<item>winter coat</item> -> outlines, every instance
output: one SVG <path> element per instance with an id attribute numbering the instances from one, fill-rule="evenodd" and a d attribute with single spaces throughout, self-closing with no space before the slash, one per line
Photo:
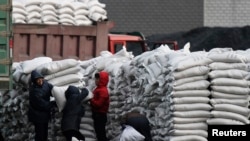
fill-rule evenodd
<path id="1" fill-rule="evenodd" d="M 84 116 L 85 110 L 81 103 L 84 98 L 88 95 L 89 91 L 85 88 L 84 87 L 81 91 L 81 94 L 78 88 L 74 86 L 69 86 L 67 90 L 65 91 L 66 103 L 64 108 L 62 111 L 63 114 L 62 115 L 61 127 L 62 131 L 73 130 L 77 130 L 77 132 L 80 128 L 81 117 Z"/>
<path id="2" fill-rule="evenodd" d="M 151 129 L 149 121 L 146 116 L 143 115 L 138 112 L 131 112 L 126 115 L 125 120 L 123 124 L 132 126 L 133 128 L 139 132 L 145 137 L 144 141 L 152 141 L 151 131 L 150 131 Z"/>
<path id="3" fill-rule="evenodd" d="M 98 83 L 96 88 L 94 89 L 93 94 L 94 95 L 90 102 L 92 109 L 93 112 L 106 113 L 108 112 L 110 102 L 108 89 L 107 87 L 109 80 L 109 74 L 106 72 L 103 71 L 99 73 L 100 77 L 99 79 L 99 83 Z"/>
<path id="4" fill-rule="evenodd" d="M 47 123 L 50 119 L 51 115 L 50 114 L 52 105 L 50 102 L 50 96 L 52 96 L 51 91 L 53 87 L 53 85 L 49 83 L 45 80 L 44 79 L 43 84 L 44 85 L 40 86 L 36 84 L 36 79 L 39 78 L 43 78 L 43 76 L 35 70 L 31 72 L 31 84 L 29 92 L 29 106 L 28 117 L 29 121 L 36 123 Z"/>

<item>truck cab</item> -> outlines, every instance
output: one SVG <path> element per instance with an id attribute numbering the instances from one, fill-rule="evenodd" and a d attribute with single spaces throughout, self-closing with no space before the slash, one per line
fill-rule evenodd
<path id="1" fill-rule="evenodd" d="M 145 42 L 141 37 L 132 35 L 120 34 L 109 34 L 108 37 L 108 47 L 110 52 L 114 54 L 119 51 L 125 46 L 128 52 L 132 52 L 134 56 L 135 56 L 139 55 L 148 50 L 148 49 L 145 44 Z"/>
<path id="2" fill-rule="evenodd" d="M 112 53 L 114 54 L 119 51 L 125 46 L 128 52 L 132 52 L 134 56 L 137 56 L 143 53 L 144 52 L 151 50 L 153 50 L 161 46 L 162 45 L 168 45 L 170 49 L 175 50 L 179 50 L 178 44 L 177 41 L 167 40 L 169 41 L 147 41 L 142 33 L 138 32 L 129 32 L 125 33 L 120 32 L 116 32 L 108 34 L 108 50 Z"/>

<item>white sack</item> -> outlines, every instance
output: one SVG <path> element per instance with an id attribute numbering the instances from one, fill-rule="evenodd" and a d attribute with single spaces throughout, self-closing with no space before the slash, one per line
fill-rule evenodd
<path id="1" fill-rule="evenodd" d="M 195 66 L 197 67 L 193 67 L 182 71 L 176 72 L 173 73 L 174 76 L 176 80 L 178 79 L 185 78 L 189 77 L 196 76 L 206 75 L 210 70 L 211 69 L 206 66 Z"/>
<path id="2" fill-rule="evenodd" d="M 207 103 L 211 100 L 207 97 L 181 97 L 179 98 L 173 98 L 173 103 L 176 104 L 184 104 L 199 103 Z"/>
<path id="3" fill-rule="evenodd" d="M 240 95 L 248 95 L 250 94 L 250 90 L 249 87 L 244 87 L 230 86 L 231 87 L 227 86 L 211 86 L 212 90 L 215 91 L 223 93 L 233 94 Z"/>
<path id="4" fill-rule="evenodd" d="M 179 91 L 178 90 L 182 91 L 185 90 L 198 90 L 207 89 L 209 87 L 210 83 L 209 81 L 205 80 L 198 80 L 200 81 L 196 81 L 187 83 L 177 86 L 173 87 L 173 90 Z"/>
<path id="5" fill-rule="evenodd" d="M 44 75 L 48 75 L 51 74 L 67 69 L 71 67 L 75 67 L 80 63 L 77 60 L 73 59 L 63 59 L 65 60 L 54 61 L 50 63 L 45 64 L 41 66 L 38 68 L 36 69 Z"/>
<path id="6" fill-rule="evenodd" d="M 211 80 L 211 85 L 224 86 L 236 86 L 241 87 L 245 88 L 243 87 L 248 87 L 249 85 L 247 80 L 243 79 L 226 78 L 213 78 L 215 79 Z"/>
<path id="7" fill-rule="evenodd" d="M 145 137 L 132 127 L 133 126 L 126 125 L 126 127 L 122 132 L 120 136 L 120 141 L 144 141 Z"/>
<path id="8" fill-rule="evenodd" d="M 75 74 L 79 72 L 80 72 L 81 68 L 78 66 L 74 67 L 70 67 L 66 69 L 59 71 L 49 75 L 44 76 L 44 78 L 48 80 L 58 77 L 69 74 Z"/>
<path id="9" fill-rule="evenodd" d="M 194 110 L 192 111 L 175 111 L 173 112 L 173 116 L 177 117 L 190 118 L 210 118 L 211 116 L 211 115 L 210 111 L 198 110 Z"/>
<path id="10" fill-rule="evenodd" d="M 218 99 L 216 98 L 231 99 L 238 100 L 239 99 L 243 99 L 248 100 L 250 97 L 250 95 L 246 95 L 245 93 L 245 95 L 233 94 L 226 93 L 214 91 L 212 89 L 211 94 L 212 97 Z"/>
<path id="11" fill-rule="evenodd" d="M 213 108 L 212 107 L 210 104 L 206 103 L 196 103 L 192 104 L 174 104 L 173 106 L 175 111 L 185 111 L 198 110 L 202 110 L 209 111 Z"/>
<path id="12" fill-rule="evenodd" d="M 35 58 L 31 60 L 27 60 L 21 63 L 21 66 L 23 70 L 24 71 L 22 72 L 27 74 L 32 72 L 30 71 L 32 71 L 37 68 L 37 67 L 46 63 L 48 63 L 52 62 L 52 58 L 48 57 L 39 57 Z"/>
<path id="13" fill-rule="evenodd" d="M 208 73 L 209 77 L 213 79 L 216 78 L 222 77 L 227 78 L 227 77 L 229 78 L 240 79 L 244 79 L 249 73 L 249 72 L 241 70 L 233 69 L 229 69 L 231 70 L 214 70 Z"/>
<path id="14" fill-rule="evenodd" d="M 178 86 L 183 84 L 196 81 L 201 80 L 207 80 L 208 76 L 209 75 L 203 75 L 201 76 L 193 76 L 185 78 L 182 78 L 174 81 L 174 86 Z"/>
<path id="15" fill-rule="evenodd" d="M 240 114 L 231 112 L 223 111 L 219 111 L 213 110 L 212 112 L 211 110 L 212 117 L 217 118 L 221 118 L 230 119 L 234 120 L 239 121 L 245 124 L 249 124 L 250 122 L 247 117 L 244 116 Z"/>
<path id="16" fill-rule="evenodd" d="M 170 131 L 170 135 L 177 136 L 193 135 L 201 136 L 202 137 L 207 138 L 208 136 L 208 132 L 204 130 L 175 130 L 177 129 Z"/>
<path id="17" fill-rule="evenodd" d="M 210 64 L 209 63 L 209 67 L 213 70 L 223 70 L 232 69 L 247 70 L 247 65 L 243 63 L 232 63 L 218 62 L 214 62 Z"/>
<path id="18" fill-rule="evenodd" d="M 54 86 L 52 90 L 52 95 L 55 99 L 57 106 L 59 110 L 60 113 L 63 109 L 66 103 L 65 91 L 67 90 L 68 86 L 64 87 L 62 87 Z"/>
<path id="19" fill-rule="evenodd" d="M 171 92 L 171 96 L 175 97 L 173 98 L 178 97 L 208 97 L 210 95 L 210 91 L 208 90 L 185 90 L 183 91 L 173 91 Z"/>
<path id="20" fill-rule="evenodd" d="M 179 124 L 174 124 L 174 128 L 173 126 L 174 129 L 183 130 L 207 130 L 208 128 L 208 126 L 206 122 L 198 122 L 196 123 Z"/>
<path id="21" fill-rule="evenodd" d="M 215 104 L 217 105 L 213 105 L 213 110 L 223 111 L 236 113 L 240 114 L 249 118 L 250 114 L 250 109 L 248 108 L 235 105 L 231 104 Z"/>
<path id="22" fill-rule="evenodd" d="M 230 119 L 220 118 L 212 118 L 207 120 L 208 125 L 244 125 L 244 123 L 242 123 L 242 122 Z"/>
<path id="23" fill-rule="evenodd" d="M 206 138 L 199 135 L 186 135 L 182 136 L 174 136 L 170 138 L 170 141 L 207 141 L 207 139 Z"/>
<path id="24" fill-rule="evenodd" d="M 210 103 L 213 105 L 220 104 L 231 104 L 240 106 L 244 107 L 248 107 L 249 105 L 249 104 L 248 100 L 244 99 L 227 99 L 223 98 L 225 99 L 221 98 L 222 99 L 215 98 L 217 99 L 210 99 Z"/>
<path id="25" fill-rule="evenodd" d="M 79 74 L 68 74 L 66 75 L 60 76 L 50 80 L 48 82 L 52 84 L 53 85 L 57 86 L 61 86 L 72 83 L 81 81 L 82 77 L 81 79 Z"/>

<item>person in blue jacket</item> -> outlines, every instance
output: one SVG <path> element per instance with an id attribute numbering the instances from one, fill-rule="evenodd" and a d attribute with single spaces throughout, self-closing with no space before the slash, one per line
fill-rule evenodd
<path id="1" fill-rule="evenodd" d="M 62 117 L 61 126 L 62 132 L 66 139 L 66 141 L 71 141 L 73 136 L 74 137 L 78 139 L 78 140 L 85 141 L 85 139 L 84 135 L 82 135 L 80 131 L 79 132 L 81 119 L 84 116 L 85 112 L 85 110 L 83 106 L 82 107 L 82 102 L 89 93 L 88 89 L 84 88 L 81 89 L 81 93 L 80 91 L 77 87 L 73 86 L 70 85 L 66 91 L 65 90 L 66 103 L 64 108 L 62 111 Z"/>
<path id="2" fill-rule="evenodd" d="M 50 101 L 50 97 L 52 96 L 51 91 L 53 87 L 53 85 L 47 82 L 42 75 L 35 70 L 34 69 L 31 73 L 31 84 L 29 88 L 29 106 L 28 117 L 29 121 L 33 123 L 35 127 L 35 141 L 47 141 L 48 135 L 48 124 L 51 117 L 51 109 L 56 104 L 51 102 Z"/>

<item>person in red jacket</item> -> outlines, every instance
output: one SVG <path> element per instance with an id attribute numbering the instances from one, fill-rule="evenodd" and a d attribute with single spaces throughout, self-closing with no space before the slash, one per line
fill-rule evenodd
<path id="1" fill-rule="evenodd" d="M 90 104 L 92 109 L 92 115 L 94 123 L 94 127 L 98 141 L 108 141 L 106 134 L 107 112 L 108 113 L 110 101 L 109 96 L 109 92 L 107 87 L 109 80 L 109 75 L 107 72 L 103 71 L 100 72 L 95 74 L 95 79 L 96 87 L 93 92 L 94 97 L 90 100 Z"/>

